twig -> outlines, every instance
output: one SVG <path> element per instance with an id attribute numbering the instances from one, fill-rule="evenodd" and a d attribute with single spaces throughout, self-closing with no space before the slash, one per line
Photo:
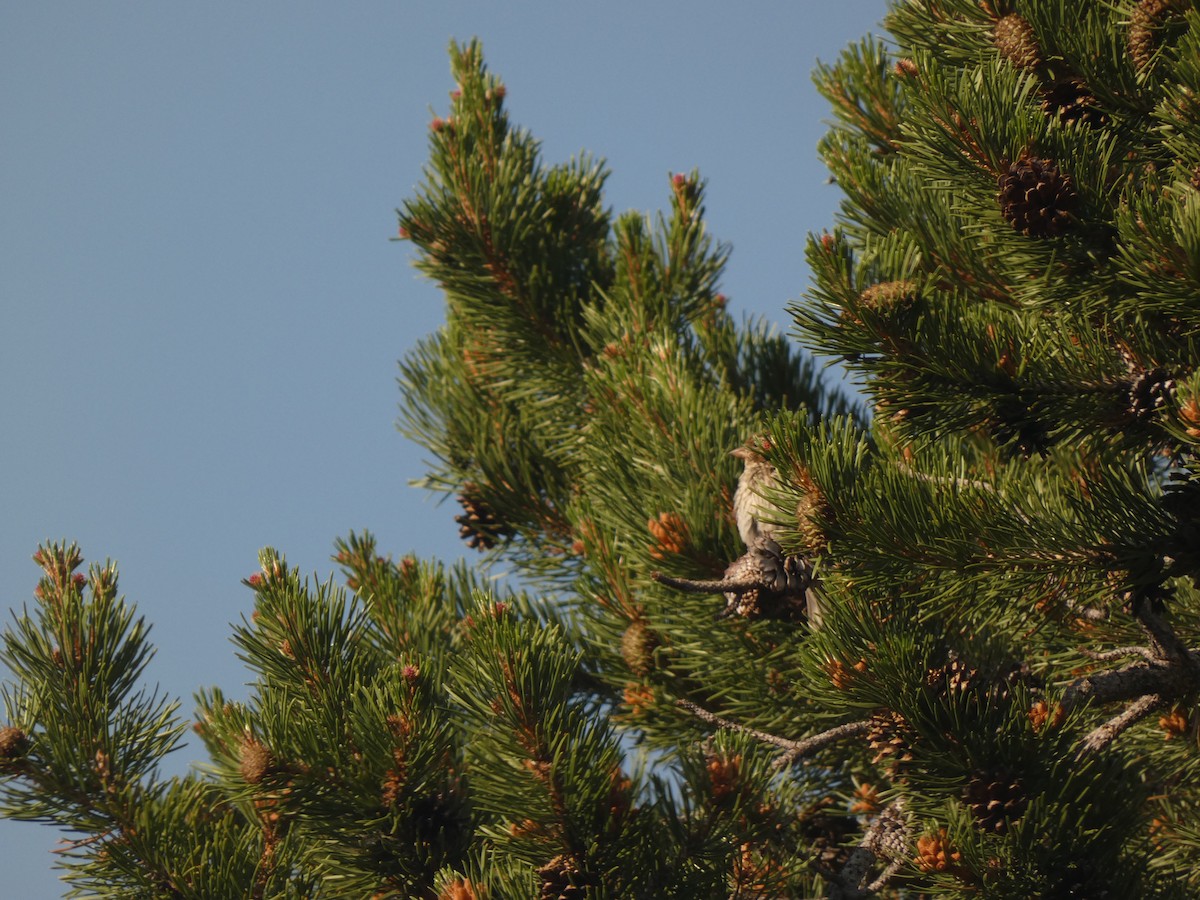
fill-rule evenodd
<path id="1" fill-rule="evenodd" d="M 924 482 L 941 485 L 950 485 L 960 488 L 972 488 L 982 490 L 989 493 L 997 493 L 996 488 L 990 483 L 983 481 L 952 476 L 939 476 L 917 471 L 906 463 L 898 462 L 895 467 L 902 473 Z"/>
<path id="2" fill-rule="evenodd" d="M 746 582 L 719 580 L 694 580 L 674 578 L 654 571 L 650 577 L 657 582 L 687 593 L 700 593 L 704 594 L 729 593 L 741 594 L 763 589 L 765 585 L 755 582 Z"/>
<path id="3" fill-rule="evenodd" d="M 1095 651 L 1080 647 L 1079 652 L 1093 660 L 1102 661 L 1108 661 L 1138 656 L 1150 661 L 1158 659 L 1149 648 L 1138 646 L 1130 646 L 1101 651 Z"/>
<path id="4" fill-rule="evenodd" d="M 840 740 L 866 732 L 870 726 L 870 720 L 847 723 L 802 740 L 794 740 L 774 735 L 740 724 L 711 712 L 688 700 L 680 699 L 675 703 L 707 723 L 752 736 L 761 741 L 781 748 L 787 751 L 773 762 L 773 768 L 781 768 L 792 763 L 799 757 L 808 755 Z"/>
<path id="5" fill-rule="evenodd" d="M 1187 648 L 1164 619 L 1151 609 L 1148 602 L 1135 604 L 1134 615 L 1148 635 L 1150 642 L 1150 648 L 1158 659 L 1190 670 L 1194 676 L 1200 676 L 1200 666 L 1191 657 Z"/>
<path id="6" fill-rule="evenodd" d="M 1099 752 L 1106 747 L 1121 733 L 1165 703 L 1165 698 L 1157 694 L 1148 694 L 1131 703 L 1124 711 L 1096 728 L 1085 737 L 1079 753 L 1080 757 Z"/>
<path id="7" fill-rule="evenodd" d="M 998 496 L 1004 496 L 990 483 L 985 481 L 954 476 L 940 476 L 917 471 L 905 463 L 896 463 L 898 471 L 917 480 L 940 486 L 952 486 L 961 490 L 968 489 L 978 490 Z M 1019 508 L 1014 505 L 1013 510 L 1020 521 L 1026 525 L 1030 525 L 1030 520 Z"/>
<path id="8" fill-rule="evenodd" d="M 869 885 L 867 890 L 873 893 L 876 893 L 883 889 L 890 880 L 905 862 L 903 858 L 896 858 L 891 861 L 878 878 Z"/>
<path id="9" fill-rule="evenodd" d="M 795 746 L 772 762 L 772 768 L 783 769 L 793 764 L 801 757 L 809 755 L 841 740 L 866 733 L 872 727 L 869 719 L 840 725 L 806 739 L 795 742 Z"/>

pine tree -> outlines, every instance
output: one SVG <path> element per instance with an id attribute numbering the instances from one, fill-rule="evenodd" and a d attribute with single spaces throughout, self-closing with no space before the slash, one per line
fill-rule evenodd
<path id="1" fill-rule="evenodd" d="M 1186 898 L 1200 893 L 1199 530 L 1200 358 L 1196 344 L 1200 259 L 1200 12 L 1184 0 L 1076 4 L 1060 0 L 916 0 L 893 5 L 889 44 L 867 38 L 815 74 L 837 117 L 820 150 L 846 198 L 834 230 L 808 240 L 813 289 L 790 308 L 804 352 L 757 322 L 735 323 L 719 285 L 728 249 L 709 236 L 699 174 L 674 175 L 663 216 L 612 215 L 603 204 L 604 164 L 588 158 L 548 166 L 531 134 L 509 124 L 506 91 L 474 43 L 450 47 L 455 86 L 449 115 L 432 120 L 425 182 L 399 212 L 400 230 L 447 298 L 447 323 L 401 362 L 405 429 L 435 460 L 424 486 L 456 498 L 463 541 L 481 554 L 479 571 L 378 554 L 372 536 L 351 534 L 336 546 L 346 586 L 306 581 L 271 549 L 248 581 L 255 607 L 234 637 L 258 681 L 244 704 L 204 690 L 195 727 L 212 759 L 207 773 L 161 781 L 155 764 L 183 735 L 176 704 L 136 688 L 151 649 L 108 564 L 83 572 L 74 545 L 43 545 L 36 601 L 6 632 L 0 795 L 7 815 L 65 826 L 80 835 L 65 863 L 77 891 L 111 896 L 528 898 L 793 897 Z M 849 367 L 857 393 L 841 393 L 816 367 L 821 356 Z M 512 587 L 484 577 L 496 562 L 512 568 Z"/>

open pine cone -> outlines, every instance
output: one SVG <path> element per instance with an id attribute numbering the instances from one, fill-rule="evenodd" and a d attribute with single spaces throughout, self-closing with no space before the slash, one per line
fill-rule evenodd
<path id="1" fill-rule="evenodd" d="M 1028 798 L 1020 780 L 1003 771 L 977 771 L 968 783 L 963 796 L 974 817 L 979 828 L 997 834 L 1006 833 L 1012 821 L 1019 818 L 1028 806 Z"/>
<path id="2" fill-rule="evenodd" d="M 1003 217 L 1020 233 L 1033 237 L 1052 237 L 1064 233 L 1070 226 L 1077 196 L 1070 177 L 1060 172 L 1054 161 L 1026 155 L 1012 164 L 998 178 L 998 199 Z"/>

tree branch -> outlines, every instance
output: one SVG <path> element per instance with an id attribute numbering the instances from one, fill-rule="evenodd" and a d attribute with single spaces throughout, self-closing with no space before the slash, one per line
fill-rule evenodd
<path id="1" fill-rule="evenodd" d="M 761 583 L 729 580 L 693 580 L 676 578 L 662 574 L 658 572 L 653 572 L 650 577 L 655 581 L 683 592 L 691 593 L 708 594 L 728 593 L 741 594 L 756 590 L 761 590 L 767 587 Z"/>
<path id="2" fill-rule="evenodd" d="M 1138 646 L 1130 646 L 1101 651 L 1095 651 L 1084 648 L 1079 648 L 1079 652 L 1092 659 L 1099 661 L 1108 661 L 1137 656 L 1152 662 L 1157 658 L 1149 648 Z"/>
<path id="3" fill-rule="evenodd" d="M 1187 648 L 1164 619 L 1150 608 L 1150 604 L 1145 602 L 1135 604 L 1134 615 L 1148 635 L 1151 650 L 1158 659 L 1189 670 L 1195 678 L 1200 676 L 1200 664 L 1192 658 Z"/>
<path id="4" fill-rule="evenodd" d="M 1186 663 L 1165 662 L 1160 660 L 1135 662 L 1121 668 L 1083 676 L 1070 683 L 1065 690 L 1062 701 L 1064 711 L 1069 712 L 1090 701 L 1103 703 L 1134 699 L 1153 694 L 1162 695 L 1164 699 L 1174 698 L 1200 689 L 1200 651 L 1186 651 Z"/>
<path id="5" fill-rule="evenodd" d="M 1156 694 L 1148 694 L 1131 703 L 1124 711 L 1096 728 L 1086 736 L 1079 752 L 1080 757 L 1096 753 L 1105 748 L 1121 733 L 1165 703 L 1165 698 Z"/>
<path id="6" fill-rule="evenodd" d="M 749 735 L 761 741 L 781 748 L 786 751 L 772 763 L 774 768 L 783 768 L 795 762 L 798 758 L 812 754 L 840 740 L 864 733 L 870 728 L 870 720 L 847 723 L 802 740 L 793 740 L 751 728 L 713 713 L 686 699 L 678 699 L 676 704 L 709 724 Z"/>

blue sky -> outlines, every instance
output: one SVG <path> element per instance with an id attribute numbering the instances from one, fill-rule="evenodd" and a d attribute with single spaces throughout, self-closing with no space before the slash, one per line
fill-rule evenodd
<path id="1" fill-rule="evenodd" d="M 396 432 L 396 360 L 443 320 L 442 299 L 411 267 L 409 246 L 394 241 L 395 211 L 420 179 L 429 119 L 449 106 L 448 40 L 480 37 L 490 68 L 506 81 L 510 115 L 542 139 L 545 160 L 557 163 L 585 149 L 610 163 L 608 202 L 615 209 L 657 210 L 667 205 L 670 173 L 698 168 L 709 181 L 708 224 L 735 249 L 723 285 L 731 310 L 789 326 L 782 307 L 805 291 L 804 235 L 831 226 L 838 198 L 815 154 L 830 111 L 810 84 L 812 66 L 878 26 L 885 0 L 812 3 L 643 2 L 506 4 L 478 2 L 300 3 L 6 2 L 0 34 L 0 379 L 0 604 L 17 610 L 30 601 L 38 573 L 30 558 L 40 540 L 75 539 L 88 560 L 116 559 L 123 591 L 152 625 L 158 652 L 148 676 L 192 712 L 194 690 L 212 683 L 239 697 L 247 677 L 227 637 L 252 600 L 240 580 L 255 570 L 257 549 L 275 545 L 303 570 L 328 575 L 333 539 L 353 529 L 374 531 L 384 552 L 455 558 L 465 553 L 452 518 L 459 510 L 407 485 L 422 473 L 421 451 Z M 61 897 L 49 852 L 62 836 L 43 826 L 0 821 L 6 896 Z M 167 772 L 180 772 L 198 757 L 192 746 L 174 755 Z"/>

